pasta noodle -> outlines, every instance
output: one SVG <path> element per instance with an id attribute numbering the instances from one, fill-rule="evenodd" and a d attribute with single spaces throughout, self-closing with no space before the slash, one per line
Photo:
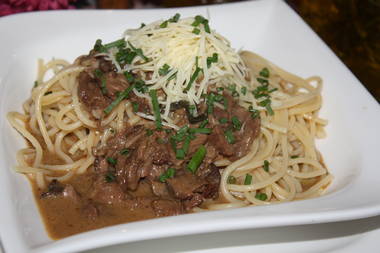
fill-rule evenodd
<path id="1" fill-rule="evenodd" d="M 234 83 L 239 97 L 238 102 L 240 106 L 248 110 L 256 111 L 261 120 L 260 134 L 254 140 L 247 154 L 235 161 L 224 158 L 213 162 L 216 166 L 221 167 L 220 199 L 207 201 L 193 211 L 213 210 L 254 205 L 263 205 L 313 197 L 322 194 L 333 178 L 325 167 L 322 158 L 315 145 L 315 139 L 325 137 L 324 127 L 328 122 L 318 116 L 322 103 L 322 81 L 320 77 L 301 78 L 278 67 L 256 54 L 246 51 L 236 53 L 225 38 L 213 31 L 194 35 L 193 17 L 171 23 L 169 28 L 157 29 L 161 20 L 139 29 L 127 31 L 129 44 L 140 49 L 150 61 L 144 62 L 136 57 L 130 65 L 122 66 L 115 57 L 114 48 L 98 54 L 113 62 L 118 73 L 134 70 L 151 89 L 162 90 L 166 95 L 159 97 L 158 102 L 162 107 L 162 126 L 176 130 L 180 128 L 170 114 L 170 105 L 183 99 L 194 105 L 205 101 L 203 94 L 208 91 Z M 87 68 L 76 61 L 73 65 L 61 59 L 54 59 L 46 63 L 38 61 L 37 85 L 31 90 L 31 96 L 23 105 L 24 113 L 10 112 L 7 116 L 10 123 L 29 143 L 29 147 L 21 150 L 17 153 L 17 172 L 29 175 L 41 189 L 46 188 L 46 183 L 56 180 L 64 182 L 76 175 L 85 173 L 94 163 L 95 159 L 93 148 L 105 146 L 114 133 L 122 131 L 126 124 L 132 126 L 157 120 L 157 115 L 134 111 L 130 100 L 123 100 L 113 108 L 107 115 L 97 118 L 84 109 L 78 96 L 78 75 Z M 267 87 L 273 88 L 270 92 L 271 101 L 264 103 L 252 92 L 242 92 L 245 87 L 251 91 L 260 87 L 261 72 L 264 68 L 270 75 L 266 76 Z M 199 67 L 203 70 L 202 78 L 192 80 L 196 83 L 190 87 L 192 75 Z M 135 95 L 152 103 L 152 97 L 134 88 Z M 159 72 L 167 62 L 171 67 L 163 77 Z M 215 107 L 224 108 L 222 102 L 216 102 Z M 209 64 L 210 55 L 219 56 L 210 59 L 215 63 Z M 182 57 L 177 57 L 180 51 Z"/>

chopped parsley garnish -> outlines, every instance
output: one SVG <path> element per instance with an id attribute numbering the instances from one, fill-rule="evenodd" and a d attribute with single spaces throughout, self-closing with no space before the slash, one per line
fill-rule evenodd
<path id="1" fill-rule="evenodd" d="M 255 197 L 257 199 L 263 201 L 267 200 L 268 197 L 267 196 L 265 193 L 257 193 Z"/>
<path id="2" fill-rule="evenodd" d="M 235 177 L 233 176 L 228 176 L 227 183 L 230 184 L 236 184 L 236 180 L 237 181 Z"/>
<path id="3" fill-rule="evenodd" d="M 136 102 L 132 102 L 132 104 L 133 112 L 137 112 L 139 108 L 139 104 Z"/>
<path id="4" fill-rule="evenodd" d="M 123 100 L 128 97 L 129 93 L 133 90 L 134 86 L 135 85 L 130 85 L 130 86 L 123 91 L 124 92 L 119 93 L 116 99 L 109 105 L 104 109 L 104 112 L 107 114 L 109 114 L 113 109 L 115 107 Z"/>
<path id="5" fill-rule="evenodd" d="M 132 51 L 133 51 L 139 56 L 143 59 L 146 61 L 144 62 L 148 62 L 149 60 L 143 53 L 142 49 L 140 48 L 135 48 L 128 40 L 128 45 L 131 47 Z"/>
<path id="6" fill-rule="evenodd" d="M 295 155 L 294 155 L 289 158 L 294 159 L 299 158 L 299 156 Z"/>
<path id="7" fill-rule="evenodd" d="M 180 14 L 178 13 L 176 13 L 173 17 L 168 20 L 169 22 L 174 23 L 178 22 L 180 18 Z"/>
<path id="8" fill-rule="evenodd" d="M 227 130 L 224 133 L 226 139 L 229 144 L 234 144 L 235 142 L 235 138 L 231 129 Z"/>
<path id="9" fill-rule="evenodd" d="M 135 80 L 135 78 L 131 72 L 126 71 L 125 70 L 124 75 L 129 83 L 133 83 Z"/>
<path id="10" fill-rule="evenodd" d="M 244 95 L 246 95 L 247 91 L 247 87 L 242 87 L 241 89 L 241 93 Z"/>
<path id="11" fill-rule="evenodd" d="M 267 79 L 265 79 L 258 77 L 260 78 L 256 78 L 256 80 L 260 83 L 264 85 L 267 85 L 269 83 Z"/>
<path id="12" fill-rule="evenodd" d="M 208 33 L 210 33 L 209 21 L 202 16 L 201 15 L 197 15 L 195 18 L 194 23 L 193 21 L 192 26 L 196 27 L 200 25 L 201 24 L 203 24 L 204 28 L 204 30 Z"/>
<path id="13" fill-rule="evenodd" d="M 165 172 L 160 175 L 159 180 L 160 182 L 165 183 L 167 179 L 172 178 L 174 177 L 175 173 L 175 169 L 173 168 L 168 168 Z"/>
<path id="14" fill-rule="evenodd" d="M 185 89 L 184 88 L 184 92 L 185 92 L 189 91 L 193 83 L 197 78 L 200 72 L 203 71 L 201 67 L 200 69 L 198 66 L 198 55 L 196 58 L 196 68 L 194 72 L 190 78 L 189 82 Z"/>
<path id="15" fill-rule="evenodd" d="M 117 62 L 121 65 L 127 64 L 131 64 L 133 60 L 137 55 L 138 54 L 129 48 L 122 48 L 116 53 L 115 57 Z"/>
<path id="16" fill-rule="evenodd" d="M 270 163 L 266 160 L 264 160 L 264 162 L 263 169 L 267 172 L 269 172 L 269 165 Z"/>
<path id="17" fill-rule="evenodd" d="M 269 85 L 266 79 L 257 78 L 258 82 L 260 80 L 265 80 L 266 82 L 267 83 L 262 82 L 261 81 L 262 85 L 257 87 L 256 89 L 252 91 L 252 93 L 256 99 L 258 99 L 264 97 L 265 97 L 265 99 L 260 101 L 258 104 L 263 107 L 265 107 L 269 115 L 274 115 L 273 109 L 271 107 L 270 93 L 271 93 L 277 90 L 277 88 L 274 88 L 270 90 L 268 89 Z"/>
<path id="18" fill-rule="evenodd" d="M 94 50 L 98 52 L 106 52 L 111 48 L 116 47 L 120 48 L 125 47 L 126 43 L 127 42 L 123 39 L 120 39 L 110 43 L 102 45 L 102 40 L 98 39 L 95 44 L 94 46 Z"/>
<path id="19" fill-rule="evenodd" d="M 178 22 L 179 18 L 180 18 L 180 14 L 178 13 L 176 13 L 173 17 L 167 20 L 166 20 L 160 24 L 160 28 L 166 28 L 169 22 L 171 23 L 175 23 Z"/>
<path id="20" fill-rule="evenodd" d="M 204 120 L 199 126 L 199 128 L 203 128 L 209 123 L 208 119 Z"/>
<path id="21" fill-rule="evenodd" d="M 140 27 L 138 28 L 140 29 L 146 26 L 146 24 L 145 23 L 141 23 Z"/>
<path id="22" fill-rule="evenodd" d="M 160 28 L 166 28 L 168 24 L 168 21 L 167 20 L 165 21 L 160 24 Z"/>
<path id="23" fill-rule="evenodd" d="M 218 60 L 218 55 L 217 53 L 213 53 L 212 57 L 207 57 L 207 68 L 210 68 L 212 63 L 216 63 Z"/>
<path id="24" fill-rule="evenodd" d="M 94 72 L 95 77 L 96 77 L 101 80 L 101 91 L 103 95 L 107 94 L 108 90 L 107 92 L 106 81 L 104 75 L 104 73 L 99 69 L 95 69 Z"/>
<path id="25" fill-rule="evenodd" d="M 109 164 L 115 166 L 117 164 L 117 160 L 116 159 L 111 157 L 107 157 L 106 159 Z"/>
<path id="26" fill-rule="evenodd" d="M 128 155 L 129 153 L 129 149 L 125 148 L 124 150 L 123 148 L 120 152 L 121 155 Z"/>
<path id="27" fill-rule="evenodd" d="M 54 93 L 52 91 L 48 91 L 46 92 L 45 92 L 44 96 Z"/>
<path id="28" fill-rule="evenodd" d="M 134 84 L 135 88 L 138 92 L 145 93 L 148 91 L 148 88 L 143 80 L 135 80 Z"/>
<path id="29" fill-rule="evenodd" d="M 269 115 L 274 115 L 273 109 L 271 107 L 271 101 L 268 97 L 267 99 L 263 100 L 258 103 L 260 106 L 265 107 Z"/>
<path id="30" fill-rule="evenodd" d="M 151 129 L 146 129 L 146 135 L 149 136 L 153 135 L 153 130 Z"/>
<path id="31" fill-rule="evenodd" d="M 232 124 L 234 129 L 236 130 L 240 130 L 242 126 L 242 124 L 240 120 L 239 120 L 237 116 L 233 116 L 231 119 Z"/>
<path id="32" fill-rule="evenodd" d="M 236 85 L 234 83 L 233 85 L 229 85 L 227 88 L 231 93 L 232 96 L 235 97 L 239 96 L 239 94 L 236 89 Z"/>
<path id="33" fill-rule="evenodd" d="M 205 146 L 201 145 L 192 157 L 190 161 L 187 166 L 187 169 L 193 173 L 194 175 L 196 172 L 196 171 L 202 162 L 206 155 L 207 150 L 206 150 Z"/>
<path id="34" fill-rule="evenodd" d="M 251 116 L 253 119 L 258 118 L 260 118 L 260 114 L 259 110 L 255 109 L 254 110 L 252 106 L 249 106 L 249 112 L 251 112 Z"/>
<path id="35" fill-rule="evenodd" d="M 217 90 L 217 92 L 223 92 L 224 88 L 222 87 L 218 87 Z"/>
<path id="36" fill-rule="evenodd" d="M 206 134 L 210 134 L 212 129 L 210 128 L 190 128 L 189 131 L 189 133 L 193 133 Z"/>
<path id="37" fill-rule="evenodd" d="M 248 174 L 247 173 L 244 181 L 244 185 L 251 185 L 252 181 L 252 175 Z"/>
<path id="38" fill-rule="evenodd" d="M 157 97 L 157 91 L 155 89 L 151 89 L 149 92 L 150 97 L 151 97 L 153 109 L 153 111 L 155 118 L 156 125 L 157 129 L 161 129 L 162 127 L 162 123 L 160 111 L 159 105 Z"/>
<path id="39" fill-rule="evenodd" d="M 196 28 L 194 28 L 192 32 L 193 33 L 197 35 L 201 34 L 200 33 L 200 29 Z"/>
<path id="40" fill-rule="evenodd" d="M 226 124 L 228 121 L 228 119 L 226 118 L 220 118 L 219 121 L 221 124 Z"/>
<path id="41" fill-rule="evenodd" d="M 260 72 L 259 75 L 265 78 L 269 78 L 269 72 L 268 68 L 264 67 Z"/>
<path id="42" fill-rule="evenodd" d="M 115 181 L 116 179 L 116 175 L 115 177 L 114 173 L 110 172 L 107 172 L 105 176 L 105 178 L 106 182 L 110 183 Z"/>
<path id="43" fill-rule="evenodd" d="M 159 70 L 158 72 L 160 76 L 164 76 L 167 75 L 170 70 L 170 66 L 169 65 L 165 63 Z"/>
<path id="44" fill-rule="evenodd" d="M 38 81 L 36 81 L 38 80 L 34 81 L 34 88 L 38 86 Z"/>
<path id="45" fill-rule="evenodd" d="M 183 148 L 178 148 L 180 149 L 176 149 L 176 158 L 180 160 L 183 160 L 185 157 L 185 152 Z"/>

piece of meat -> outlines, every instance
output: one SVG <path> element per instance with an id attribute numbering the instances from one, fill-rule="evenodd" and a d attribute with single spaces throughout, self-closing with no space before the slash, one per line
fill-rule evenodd
<path id="1" fill-rule="evenodd" d="M 160 199 L 152 201 L 152 206 L 155 213 L 157 217 L 171 216 L 178 215 L 183 213 L 183 209 L 181 203 L 181 202 L 173 200 L 165 199 Z"/>
<path id="2" fill-rule="evenodd" d="M 167 188 L 165 183 L 160 182 L 156 181 L 150 181 L 152 191 L 157 197 L 164 198 L 170 198 L 170 196 Z"/>
<path id="3" fill-rule="evenodd" d="M 209 164 L 207 171 L 208 171 L 204 178 L 206 179 L 207 183 L 202 194 L 206 199 L 216 199 L 218 196 L 219 187 L 221 178 L 221 175 L 218 167 L 217 167 L 213 164 Z"/>
<path id="4" fill-rule="evenodd" d="M 183 200 L 187 199 L 191 199 L 194 194 L 203 186 L 207 184 L 206 180 L 198 177 L 191 173 L 186 170 L 178 170 L 175 176 L 166 180 L 169 189 L 175 197 L 175 198 Z"/>
<path id="5" fill-rule="evenodd" d="M 99 175 L 99 176 L 94 182 L 92 186 L 92 191 L 90 195 L 91 200 L 97 203 L 106 204 L 116 204 L 121 202 L 125 199 L 126 195 L 123 191 L 119 184 L 116 182 L 106 182 L 105 177 L 105 175 Z"/>
<path id="6" fill-rule="evenodd" d="M 118 93 L 124 91 L 129 85 L 124 75 L 114 72 L 108 72 L 105 76 L 106 91 L 106 96 L 110 97 L 112 100 L 116 99 Z"/>
<path id="7" fill-rule="evenodd" d="M 89 75 L 86 71 L 83 71 L 79 74 L 78 79 L 78 93 L 79 101 L 83 104 L 84 104 L 87 110 L 92 114 L 93 111 L 101 110 L 101 111 L 107 107 L 109 103 L 106 98 L 103 95 L 97 79 L 94 78 Z"/>
<path id="8" fill-rule="evenodd" d="M 82 208 L 82 212 L 83 214 L 87 219 L 94 220 L 99 216 L 99 211 L 95 205 L 96 204 L 91 203 L 88 203 Z"/>
<path id="9" fill-rule="evenodd" d="M 228 157 L 233 155 L 235 151 L 233 146 L 228 143 L 221 125 L 215 125 L 213 129 L 211 134 L 209 135 L 208 142 L 216 148 L 218 152 L 224 156 Z"/>
<path id="10" fill-rule="evenodd" d="M 235 151 L 232 157 L 232 161 L 239 159 L 247 154 L 254 140 L 258 135 L 260 131 L 260 119 L 258 118 L 253 119 L 248 111 L 242 107 L 237 107 L 234 111 L 234 115 L 239 119 L 242 124 L 242 128 L 234 133 L 236 141 L 233 145 Z"/>
<path id="11" fill-rule="evenodd" d="M 93 165 L 94 169 L 94 171 L 99 173 L 103 173 L 107 172 L 108 168 L 108 163 L 106 159 L 107 158 L 101 157 L 96 157 Z"/>
<path id="12" fill-rule="evenodd" d="M 189 147 L 188 153 L 190 157 L 194 152 L 196 152 L 199 147 L 204 144 L 205 144 L 208 138 L 208 135 L 204 134 L 197 134 L 196 136 L 195 134 L 195 139 L 191 140 Z"/>
<path id="13" fill-rule="evenodd" d="M 203 203 L 204 198 L 201 194 L 197 193 L 195 193 L 191 198 L 186 200 L 182 201 L 184 207 L 186 211 L 190 211 L 191 209 L 200 205 Z"/>
<path id="14" fill-rule="evenodd" d="M 139 169 L 141 169 L 141 162 L 132 155 L 132 159 L 130 159 L 128 163 L 125 163 L 124 167 L 118 167 L 116 172 L 117 180 L 123 189 L 127 189 L 133 191 L 137 189 L 140 177 L 139 173 Z"/>
<path id="15" fill-rule="evenodd" d="M 74 202 L 79 203 L 81 199 L 80 195 L 78 194 L 72 185 L 68 184 L 63 184 L 58 181 L 59 180 L 54 179 L 49 183 L 48 188 L 48 190 L 40 195 L 41 198 L 50 198 L 61 197 L 72 200 Z"/>

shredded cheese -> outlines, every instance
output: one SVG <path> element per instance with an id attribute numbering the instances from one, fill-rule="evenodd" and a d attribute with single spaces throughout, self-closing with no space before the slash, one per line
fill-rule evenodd
<path id="1" fill-rule="evenodd" d="M 248 76 L 247 70 L 242 60 L 238 54 L 230 45 L 229 41 L 214 31 L 206 32 L 203 25 L 196 26 L 200 30 L 199 34 L 193 33 L 194 26 L 192 25 L 194 18 L 181 19 L 176 22 L 168 22 L 167 27 L 161 29 L 160 25 L 163 21 L 157 21 L 135 30 L 127 30 L 125 39 L 136 48 L 141 48 L 144 54 L 150 60 L 146 62 L 139 57 L 135 57 L 132 64 L 126 66 L 122 71 L 128 70 L 146 72 L 152 72 L 148 80 L 145 75 L 141 75 L 146 84 L 151 85 L 149 89 L 162 89 L 167 97 L 160 98 L 159 103 L 163 105 L 165 109 L 163 113 L 163 118 L 168 118 L 170 110 L 170 104 L 182 100 L 188 101 L 191 104 L 199 104 L 202 100 L 202 94 L 208 92 L 208 88 L 211 84 L 215 87 L 227 87 L 233 83 L 238 91 L 242 87 L 246 87 L 250 84 L 244 79 Z M 198 68 L 202 69 L 189 89 L 185 90 L 189 83 L 192 76 L 197 68 L 196 62 L 198 57 Z M 207 58 L 212 57 L 215 52 L 218 56 L 218 60 L 207 67 Z M 164 75 L 160 75 L 160 69 L 166 64 L 170 67 L 168 73 Z"/>

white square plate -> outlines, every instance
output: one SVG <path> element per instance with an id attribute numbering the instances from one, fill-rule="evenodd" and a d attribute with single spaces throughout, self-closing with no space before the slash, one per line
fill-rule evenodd
<path id="1" fill-rule="evenodd" d="M 352 74 L 328 48 L 286 4 L 277 0 L 265 0 L 215 6 L 175 9 L 117 11 L 56 11 L 15 15 L 0 19 L 0 90 L 0 165 L 0 183 L 1 187 L 0 202 L 0 234 L 6 250 L 10 252 L 65 252 L 82 250 L 124 242 L 216 231 L 315 223 L 346 220 L 372 216 L 380 213 L 380 161 L 379 157 L 380 127 L 380 107 Z M 16 164 L 15 151 L 25 145 L 23 140 L 10 126 L 5 117 L 7 112 L 15 110 L 20 111 L 23 101 L 28 98 L 35 77 L 38 59 L 64 58 L 71 61 L 81 54 L 86 54 L 98 38 L 109 41 L 119 38 L 126 28 L 138 27 L 142 21 L 146 23 L 162 18 L 173 16 L 178 11 L 183 17 L 199 14 L 210 17 L 210 26 L 229 39 L 235 48 L 242 48 L 256 52 L 289 71 L 304 77 L 319 75 L 324 80 L 322 117 L 327 118 L 330 122 L 327 128 L 328 138 L 317 143 L 327 165 L 335 178 L 327 195 L 318 198 L 276 205 L 244 208 L 184 215 L 123 224 L 80 234 L 54 242 L 48 238 L 34 201 L 30 186 L 24 176 L 14 173 L 11 168 Z"/>

